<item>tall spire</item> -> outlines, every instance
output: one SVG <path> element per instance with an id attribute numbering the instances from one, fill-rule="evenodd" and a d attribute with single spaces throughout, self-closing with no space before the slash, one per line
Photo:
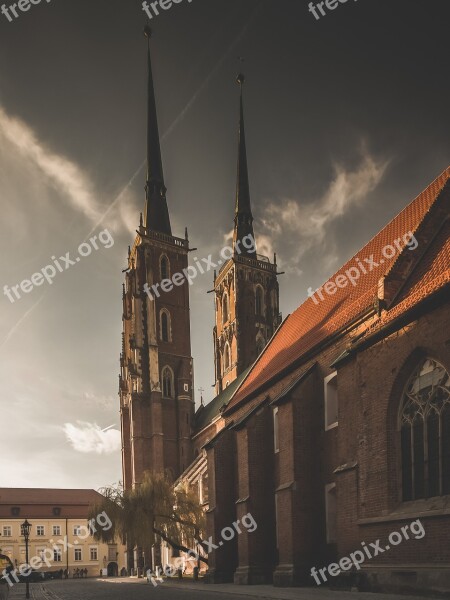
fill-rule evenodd
<path id="1" fill-rule="evenodd" d="M 148 40 L 148 110 L 147 133 L 147 171 L 146 194 L 146 201 L 144 219 L 144 224 L 147 229 L 172 235 L 169 215 L 166 197 L 159 135 L 155 97 L 152 71 L 150 47 L 150 40 L 152 32 L 149 26 L 145 26 L 144 33 Z"/>
<path id="2" fill-rule="evenodd" d="M 243 97 L 243 86 L 245 79 L 244 74 L 239 74 L 237 78 L 237 82 L 240 86 L 240 115 L 238 156 L 237 179 L 235 214 L 235 223 L 233 239 L 234 244 L 238 241 L 250 235 L 254 238 L 253 223 L 253 217 L 251 208 L 249 182 L 246 145 L 244 120 Z M 248 255 L 255 255 L 256 253 L 254 246 L 248 251 L 241 245 L 241 252 Z"/>

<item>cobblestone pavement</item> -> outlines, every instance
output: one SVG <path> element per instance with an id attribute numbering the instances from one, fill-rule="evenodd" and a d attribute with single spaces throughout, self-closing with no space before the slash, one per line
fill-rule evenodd
<path id="1" fill-rule="evenodd" d="M 30 584 L 30 595 L 33 600 L 144 600 L 148 599 L 155 600 L 246 600 L 253 598 L 276 600 L 408 600 L 411 596 L 330 591 L 324 588 L 274 588 L 270 586 L 235 586 L 227 584 L 219 585 L 205 585 L 201 583 L 185 582 L 165 582 L 155 587 L 143 580 L 116 578 L 118 579 L 100 580 L 93 579 L 83 580 L 52 581 L 43 583 Z M 25 584 L 18 584 L 12 589 L 8 600 L 21 600 L 25 598 Z M 427 600 L 423 598 L 415 597 L 416 600 Z"/>

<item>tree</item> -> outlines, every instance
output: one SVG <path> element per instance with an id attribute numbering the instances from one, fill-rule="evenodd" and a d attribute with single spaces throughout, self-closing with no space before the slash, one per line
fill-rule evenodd
<path id="1" fill-rule="evenodd" d="M 102 501 L 91 507 L 89 519 L 93 519 L 105 511 L 113 525 L 108 530 L 99 528 L 93 534 L 96 539 L 108 543 L 118 538 L 130 546 L 149 547 L 157 543 L 159 538 L 168 543 L 173 549 L 189 553 L 196 543 L 206 550 L 207 546 L 200 536 L 205 527 L 205 515 L 196 495 L 184 485 L 174 486 L 170 479 L 163 474 L 147 472 L 142 483 L 131 490 L 124 490 L 121 484 L 104 488 L 100 492 L 103 497 Z M 207 558 L 198 555 L 199 560 L 208 563 Z"/>

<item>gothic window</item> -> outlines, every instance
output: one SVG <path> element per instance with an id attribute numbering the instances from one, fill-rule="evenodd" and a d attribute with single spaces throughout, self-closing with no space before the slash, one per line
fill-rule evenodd
<path id="1" fill-rule="evenodd" d="M 256 341 L 257 347 L 257 356 L 259 356 L 263 351 L 265 347 L 265 342 L 263 338 L 262 337 L 258 337 Z"/>
<path id="2" fill-rule="evenodd" d="M 167 256 L 163 254 L 160 259 L 160 272 L 161 280 L 168 279 L 170 278 L 170 265 L 169 260 Z"/>
<path id="3" fill-rule="evenodd" d="M 223 362 L 224 368 L 224 372 L 228 371 L 230 368 L 231 359 L 230 354 L 230 347 L 228 343 L 225 345 Z"/>
<path id="4" fill-rule="evenodd" d="M 263 289 L 259 286 L 257 286 L 255 296 L 255 303 L 256 315 L 258 316 L 262 316 L 263 314 Z"/>
<path id="5" fill-rule="evenodd" d="M 162 391 L 163 397 L 170 398 L 174 398 L 174 384 L 173 373 L 169 366 L 163 367 L 162 376 Z"/>
<path id="6" fill-rule="evenodd" d="M 338 401 L 337 378 L 337 373 L 335 372 L 324 379 L 324 391 L 325 413 L 325 431 L 338 426 Z"/>
<path id="7" fill-rule="evenodd" d="M 442 365 L 430 358 L 424 360 L 413 374 L 407 385 L 402 398 L 400 416 L 403 501 L 413 500 L 450 494 L 450 376 Z"/>
<path id="8" fill-rule="evenodd" d="M 160 330 L 161 340 L 165 342 L 171 342 L 171 324 L 170 315 L 167 310 L 163 309 L 160 314 Z"/>
<path id="9" fill-rule="evenodd" d="M 225 293 L 223 298 L 222 305 L 222 310 L 223 324 L 225 324 L 229 319 L 229 304 L 228 295 L 229 294 Z"/>

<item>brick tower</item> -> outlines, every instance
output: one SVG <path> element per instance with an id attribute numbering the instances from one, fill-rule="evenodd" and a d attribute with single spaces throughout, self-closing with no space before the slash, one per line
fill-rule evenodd
<path id="1" fill-rule="evenodd" d="M 188 238 L 179 238 L 172 235 L 164 181 L 150 53 L 150 28 L 145 31 L 148 41 L 148 91 L 147 174 L 145 210 L 140 222 L 134 244 L 129 250 L 123 293 L 123 331 L 120 382 L 120 399 L 122 438 L 123 477 L 125 489 L 133 488 L 141 482 L 145 471 L 170 472 L 172 477 L 177 478 L 192 461 L 191 432 L 194 412 L 188 283 L 172 287 L 171 291 L 151 294 L 150 287 L 188 268 Z"/>
<path id="2" fill-rule="evenodd" d="M 277 275 L 276 256 L 272 264 L 267 257 L 257 254 L 254 240 L 253 217 L 251 207 L 244 120 L 243 95 L 244 76 L 240 74 L 237 79 L 240 89 L 240 110 L 237 178 L 233 242 L 233 256 L 227 260 L 214 280 L 216 325 L 214 332 L 216 395 L 223 390 L 254 362 L 276 330 L 281 321 L 279 310 L 279 290 Z M 248 243 L 253 239 L 253 244 Z"/>

